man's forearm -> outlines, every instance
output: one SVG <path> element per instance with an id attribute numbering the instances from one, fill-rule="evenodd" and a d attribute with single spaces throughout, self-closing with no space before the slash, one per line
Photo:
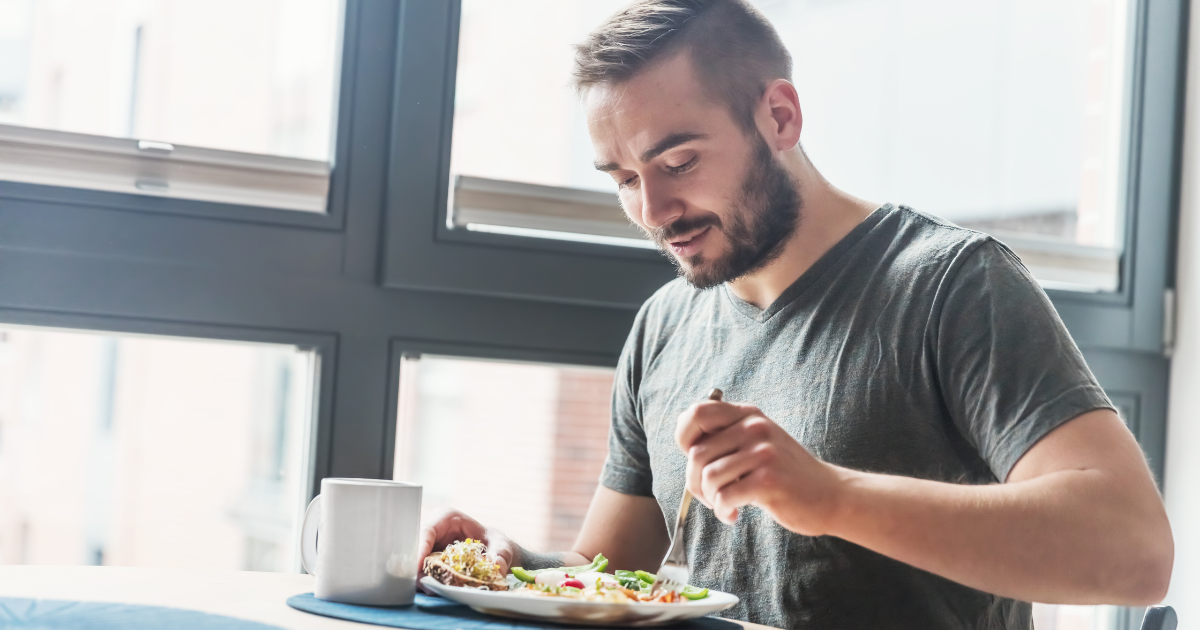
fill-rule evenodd
<path id="1" fill-rule="evenodd" d="M 1162 508 L 1127 490 L 1128 481 L 1097 470 L 1064 470 L 1017 483 L 969 486 L 842 470 L 846 488 L 829 533 L 917 567 L 984 591 L 1024 600 L 1054 603 L 1122 603 L 1141 606 L 1161 599 L 1170 572 L 1171 538 Z"/>
<path id="2" fill-rule="evenodd" d="M 518 547 L 517 556 L 513 561 L 512 566 L 518 566 L 528 570 L 544 569 L 571 566 L 580 566 L 588 564 L 591 560 L 581 554 L 572 551 L 541 553 L 534 552 Z"/>

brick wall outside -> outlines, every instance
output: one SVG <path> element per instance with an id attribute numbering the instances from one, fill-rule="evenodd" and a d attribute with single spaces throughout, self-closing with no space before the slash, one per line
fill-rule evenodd
<path id="1" fill-rule="evenodd" d="M 597 485 L 599 476 L 607 453 L 607 438 L 610 415 L 610 401 L 613 376 L 612 371 L 577 368 L 560 368 L 554 435 L 553 468 L 551 487 L 551 525 L 548 538 L 548 549 L 569 549 L 573 544 Z"/>

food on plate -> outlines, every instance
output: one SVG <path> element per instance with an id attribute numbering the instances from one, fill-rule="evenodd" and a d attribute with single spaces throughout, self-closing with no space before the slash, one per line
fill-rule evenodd
<path id="1" fill-rule="evenodd" d="M 573 575 L 589 572 L 601 572 L 608 566 L 608 560 L 601 554 L 597 554 L 593 561 L 587 565 L 534 570 L 525 570 L 521 567 L 513 567 L 510 572 L 520 581 L 528 583 L 535 583 L 537 575 L 553 572 L 560 572 L 569 573 Z"/>
<path id="2" fill-rule="evenodd" d="M 443 584 L 497 591 L 509 590 L 508 582 L 497 564 L 486 556 L 486 547 L 482 542 L 469 538 L 465 541 L 457 541 L 447 547 L 441 552 L 432 553 L 425 559 L 423 569 L 426 574 Z"/>
<path id="3" fill-rule="evenodd" d="M 507 579 L 501 572 L 498 565 L 486 555 L 486 547 L 482 542 L 470 538 L 450 544 L 441 552 L 432 553 L 424 561 L 424 572 L 437 581 L 448 585 L 496 591 L 511 591 L 515 594 L 542 597 L 560 597 L 586 601 L 617 603 L 647 602 L 672 603 L 708 598 L 708 590 L 688 585 L 681 592 L 667 591 L 651 597 L 650 590 L 656 576 L 644 571 L 617 571 L 613 574 L 604 572 L 609 562 L 602 554 L 598 554 L 589 565 L 532 570 L 513 567 Z"/>
<path id="4" fill-rule="evenodd" d="M 516 579 L 508 581 L 512 586 L 511 590 L 519 594 L 537 596 L 565 597 L 579 600 L 615 603 L 630 602 L 647 602 L 670 603 L 703 599 L 708 596 L 708 590 L 688 585 L 681 592 L 667 591 L 651 597 L 650 590 L 656 576 L 644 571 L 617 571 L 613 574 L 604 573 L 608 560 L 599 553 L 590 565 L 526 571 L 520 567 L 512 567 L 511 574 Z"/>

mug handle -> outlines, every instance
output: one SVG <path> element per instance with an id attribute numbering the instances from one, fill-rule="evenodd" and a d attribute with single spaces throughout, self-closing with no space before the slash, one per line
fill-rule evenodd
<path id="1" fill-rule="evenodd" d="M 301 533 L 301 561 L 304 571 L 312 575 L 316 575 L 317 557 L 317 547 L 322 508 L 321 507 L 321 495 L 318 494 L 310 503 L 304 515 Z"/>

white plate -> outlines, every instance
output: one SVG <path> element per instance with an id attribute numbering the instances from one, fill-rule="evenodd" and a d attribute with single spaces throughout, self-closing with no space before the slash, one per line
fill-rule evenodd
<path id="1" fill-rule="evenodd" d="M 422 586 L 443 597 L 468 606 L 478 612 L 500 616 L 536 619 L 571 624 L 651 626 L 668 624 L 703 616 L 733 607 L 739 600 L 737 596 L 711 589 L 707 598 L 676 603 L 637 602 L 625 603 L 593 602 L 575 600 L 567 598 L 530 596 L 509 592 L 483 590 L 445 585 L 425 575 L 422 579 Z"/>

